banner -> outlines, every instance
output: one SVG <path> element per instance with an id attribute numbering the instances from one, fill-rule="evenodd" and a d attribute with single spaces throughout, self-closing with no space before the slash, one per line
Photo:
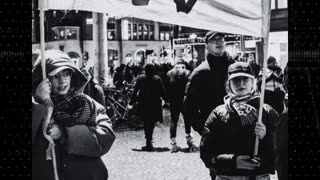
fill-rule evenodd
<path id="1" fill-rule="evenodd" d="M 271 11 L 269 7 L 270 0 L 44 0 L 44 9 L 76 10 L 80 10 L 104 13 L 107 13 L 110 17 L 114 16 L 119 18 L 124 17 L 132 17 L 150 20 L 177 25 L 222 32 L 260 37 L 265 37 L 268 32 L 268 24 L 270 20 L 270 15 Z"/>

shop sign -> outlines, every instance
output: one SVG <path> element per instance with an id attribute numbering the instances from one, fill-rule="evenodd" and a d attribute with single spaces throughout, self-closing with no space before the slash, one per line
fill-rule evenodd
<path id="1" fill-rule="evenodd" d="M 195 38 L 184 38 L 174 39 L 174 44 L 177 45 L 192 44 L 199 43 L 203 43 L 204 45 L 205 41 L 205 38 L 199 37 Z"/>
<path id="2" fill-rule="evenodd" d="M 136 44 L 136 47 L 147 47 L 147 44 Z"/>

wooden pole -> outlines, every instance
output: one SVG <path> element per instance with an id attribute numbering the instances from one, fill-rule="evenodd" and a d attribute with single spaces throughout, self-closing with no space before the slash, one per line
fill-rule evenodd
<path id="1" fill-rule="evenodd" d="M 264 103 L 265 88 L 266 74 L 267 66 L 268 46 L 269 40 L 270 24 L 271 8 L 271 4 L 270 0 L 265 0 L 265 2 L 267 3 L 263 4 L 262 11 L 263 12 L 267 11 L 268 13 L 264 19 L 264 23 L 266 23 L 266 25 L 261 27 L 264 28 L 266 28 L 266 31 L 265 36 L 263 40 L 263 51 L 264 51 L 263 55 L 264 55 L 262 80 L 261 90 L 260 99 L 259 113 L 258 122 L 262 122 L 263 107 Z M 254 156 L 257 156 L 258 152 L 259 143 L 259 139 L 256 135 L 254 151 Z M 264 31 L 263 29 L 261 30 Z"/>
<path id="2" fill-rule="evenodd" d="M 54 176 L 55 180 L 59 180 L 57 169 L 56 158 L 55 149 L 54 145 L 55 146 L 54 142 L 51 136 L 47 135 L 46 131 L 51 119 L 52 115 L 53 107 L 51 101 L 52 100 L 46 100 L 45 103 L 46 109 L 47 107 L 46 117 L 43 122 L 42 127 L 43 133 L 45 137 L 49 142 L 48 150 L 51 152 L 52 158 L 53 167 L 54 172 Z M 42 75 L 43 79 L 46 79 L 46 69 L 45 50 L 45 42 L 44 37 L 45 39 L 44 31 L 45 33 L 44 24 L 44 6 L 45 0 L 39 0 L 40 20 L 40 41 L 41 59 Z"/>

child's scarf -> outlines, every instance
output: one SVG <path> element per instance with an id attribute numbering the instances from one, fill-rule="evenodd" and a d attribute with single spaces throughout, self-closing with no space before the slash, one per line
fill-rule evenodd
<path id="1" fill-rule="evenodd" d="M 90 100 L 85 94 L 81 93 L 77 94 L 73 93 L 68 93 L 68 94 L 64 96 L 58 95 L 52 95 L 51 99 L 54 105 L 53 117 L 56 122 L 60 125 L 64 127 L 70 127 L 76 125 L 84 124 L 90 126 L 95 126 L 96 124 L 97 110 L 96 106 L 93 101 Z"/>
<path id="2" fill-rule="evenodd" d="M 241 123 L 243 127 L 253 125 L 258 121 L 258 114 L 259 114 L 258 110 L 260 98 L 259 94 L 257 91 L 253 91 L 248 94 L 249 95 L 243 96 L 237 96 L 232 93 L 230 93 L 224 98 L 225 104 L 228 110 L 229 111 L 237 113 L 241 120 Z"/>

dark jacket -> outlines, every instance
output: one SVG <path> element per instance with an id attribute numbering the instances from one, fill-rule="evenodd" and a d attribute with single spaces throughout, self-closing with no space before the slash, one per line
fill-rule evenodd
<path id="1" fill-rule="evenodd" d="M 263 111 L 262 121 L 266 127 L 266 134 L 263 139 L 259 141 L 258 155 L 261 160 L 261 166 L 253 171 L 245 170 L 236 168 L 236 155 L 245 155 L 252 156 L 254 153 L 255 140 L 254 125 L 242 127 L 240 118 L 237 114 L 230 111 L 229 112 L 225 105 L 221 105 L 214 109 L 206 121 L 200 145 L 200 157 L 205 164 L 211 171 L 215 171 L 217 175 L 241 176 L 248 175 L 259 175 L 269 173 L 273 174 L 275 169 L 274 164 L 275 159 L 274 148 L 274 138 L 276 122 L 279 116 L 275 110 L 265 103 Z M 222 154 L 234 154 L 233 158 L 227 159 L 217 159 L 217 156 Z M 259 105 L 259 102 L 255 103 Z"/>
<path id="2" fill-rule="evenodd" d="M 172 104 L 181 104 L 180 106 L 182 105 L 185 91 L 185 88 L 188 81 L 188 77 L 190 72 L 189 70 L 185 70 L 180 74 L 178 74 L 176 69 L 171 69 L 167 74 L 167 88 L 168 101 Z"/>
<path id="3" fill-rule="evenodd" d="M 138 105 L 137 110 L 139 115 L 145 120 L 152 120 L 155 122 L 159 121 L 163 122 L 162 108 L 162 104 L 161 97 L 165 100 L 166 100 L 166 92 L 161 78 L 157 75 L 153 75 L 151 78 L 146 76 L 147 75 L 143 74 L 137 77 L 137 80 L 135 85 L 134 90 L 130 103 L 132 105 L 136 102 L 138 102 Z"/>
<path id="4" fill-rule="evenodd" d="M 210 54 L 207 56 L 207 60 L 198 66 L 192 73 L 189 78 L 186 88 L 186 94 L 184 102 L 184 116 L 187 121 L 191 122 L 192 126 L 194 130 L 201 134 L 203 129 L 204 124 L 207 118 L 213 109 L 217 106 L 223 103 L 223 98 L 226 94 L 225 87 L 225 83 L 227 79 L 228 66 L 234 62 L 234 61 L 226 51 L 222 56 L 217 57 Z"/>
<path id="5" fill-rule="evenodd" d="M 276 130 L 275 141 L 275 145 L 276 159 L 275 163 L 278 176 L 279 180 L 287 180 L 288 178 L 288 109 L 287 109 L 281 114 L 280 119 L 278 122 L 279 123 Z"/>

